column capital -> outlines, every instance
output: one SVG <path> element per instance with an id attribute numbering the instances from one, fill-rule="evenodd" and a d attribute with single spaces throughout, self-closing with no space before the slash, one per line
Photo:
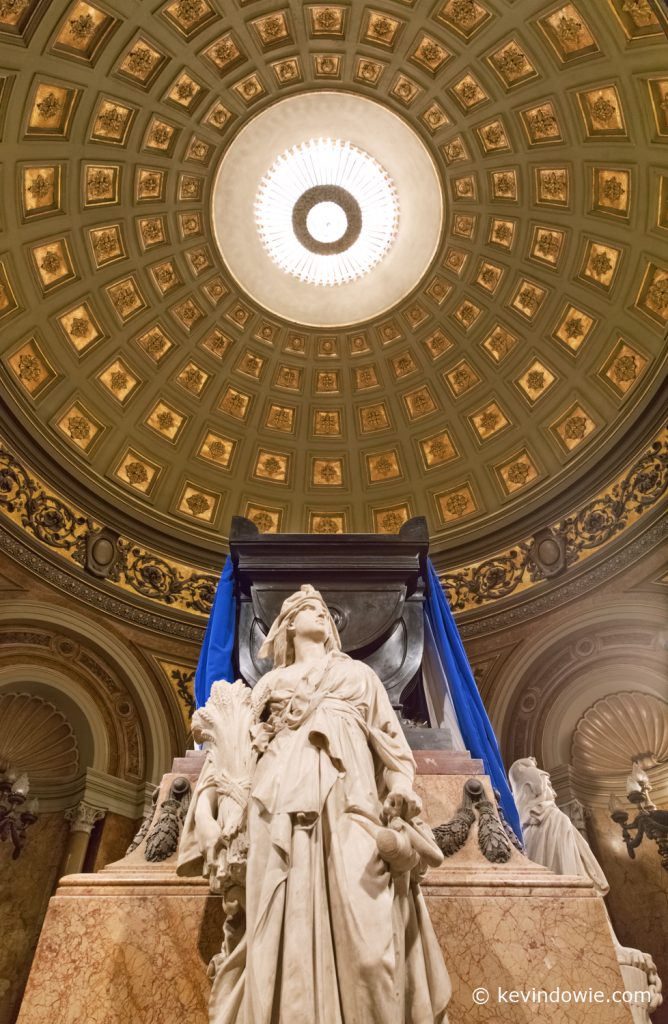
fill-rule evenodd
<path id="1" fill-rule="evenodd" d="M 96 822 L 102 819 L 106 816 L 106 810 L 98 808 L 82 801 L 65 812 L 65 818 L 70 824 L 70 832 L 78 831 L 90 834 Z"/>

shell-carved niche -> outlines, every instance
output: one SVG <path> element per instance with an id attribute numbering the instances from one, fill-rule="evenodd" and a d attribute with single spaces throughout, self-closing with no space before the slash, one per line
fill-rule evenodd
<path id="1" fill-rule="evenodd" d="M 572 764 L 575 769 L 593 776 L 616 773 L 628 773 L 632 759 L 637 755 L 651 753 L 658 764 L 668 762 L 668 703 L 648 694 L 636 692 L 623 693 L 609 696 L 598 701 L 588 709 L 577 724 L 574 734 L 572 748 Z"/>
<path id="2" fill-rule="evenodd" d="M 79 757 L 76 737 L 67 719 L 54 705 L 38 697 L 22 693 L 2 693 L 0 697 L 0 759 L 27 773 L 32 783 L 51 782 L 76 776 L 79 768 Z"/>

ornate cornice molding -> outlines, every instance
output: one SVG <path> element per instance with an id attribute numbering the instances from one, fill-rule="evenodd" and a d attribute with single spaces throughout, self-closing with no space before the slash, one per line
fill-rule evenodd
<path id="1" fill-rule="evenodd" d="M 454 611 L 467 612 L 488 603 L 519 595 L 538 584 L 561 577 L 572 567 L 587 560 L 605 549 L 623 532 L 657 506 L 668 488 L 668 430 L 664 426 L 657 436 L 613 482 L 580 507 L 509 548 L 479 562 L 450 571 L 440 572 L 439 576 Z"/>
<path id="2" fill-rule="evenodd" d="M 463 614 L 463 636 L 480 635 L 529 618 L 584 592 L 625 567 L 660 540 L 667 528 L 660 522 L 620 549 L 619 540 L 657 507 L 668 486 L 668 429 L 664 429 L 634 460 L 630 467 L 579 509 L 490 558 L 440 575 L 454 610 Z M 204 628 L 195 623 L 209 615 L 218 576 L 171 559 L 160 552 L 149 550 L 130 538 L 113 536 L 114 554 L 98 586 L 83 575 L 91 557 L 91 543 L 105 534 L 107 528 L 61 497 L 5 448 L 0 446 L 0 516 L 8 530 L 0 530 L 0 548 L 47 582 L 114 616 L 152 630 L 200 643 Z M 479 608 L 513 600 L 515 607 L 468 621 Z M 580 569 L 594 555 L 596 567 L 583 575 Z M 568 582 L 556 583 L 567 572 Z"/>

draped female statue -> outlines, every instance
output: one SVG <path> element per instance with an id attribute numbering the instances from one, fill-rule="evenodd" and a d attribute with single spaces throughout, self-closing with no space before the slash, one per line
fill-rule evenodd
<path id="1" fill-rule="evenodd" d="M 381 681 L 368 666 L 342 653 L 337 629 L 320 594 L 308 584 L 284 602 L 259 655 L 273 658 L 273 667 L 251 691 L 242 683 L 215 683 L 208 703 L 194 715 L 194 734 L 207 744 L 206 761 L 188 812 L 179 850 L 179 871 L 186 874 L 201 868 L 215 891 L 221 891 L 227 916 L 222 952 L 212 960 L 211 1024 L 444 1024 L 451 985 L 418 883 L 427 867 L 443 860 L 428 828 L 419 820 L 420 801 L 414 790 L 415 763 Z"/>

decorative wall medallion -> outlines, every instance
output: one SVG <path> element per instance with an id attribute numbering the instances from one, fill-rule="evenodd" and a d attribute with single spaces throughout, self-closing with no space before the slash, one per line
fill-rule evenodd
<path id="1" fill-rule="evenodd" d="M 360 41 L 393 50 L 394 49 L 405 24 L 402 20 L 381 12 L 368 9 L 363 20 Z"/>
<path id="2" fill-rule="evenodd" d="M 140 382 L 138 377 L 123 358 L 117 357 L 104 369 L 97 374 L 97 378 L 112 397 L 122 405 L 126 403 L 135 391 Z"/>
<path id="3" fill-rule="evenodd" d="M 384 401 L 376 404 L 368 406 L 363 406 L 358 409 L 360 428 L 362 433 L 368 433 L 388 429 L 391 425 L 389 414 Z"/>
<path id="4" fill-rule="evenodd" d="M 311 483 L 315 486 L 338 487 L 343 486 L 343 459 L 339 458 L 312 458 L 311 463 Z"/>
<path id="5" fill-rule="evenodd" d="M 493 294 L 497 291 L 505 270 L 504 268 L 487 260 L 482 260 L 479 264 L 474 283 L 489 294 Z"/>
<path id="6" fill-rule="evenodd" d="M 518 192 L 517 173 L 515 169 L 511 168 L 493 172 L 490 174 L 491 196 L 493 199 L 505 202 L 516 202 L 518 198 Z"/>
<path id="7" fill-rule="evenodd" d="M 61 24 L 51 48 L 54 53 L 93 65 L 102 48 L 118 24 L 117 20 L 91 4 L 77 0 L 68 10 Z"/>
<path id="8" fill-rule="evenodd" d="M 30 102 L 30 109 L 25 133 L 28 138 L 36 137 L 49 138 L 57 137 L 68 138 L 74 112 L 82 90 L 50 82 L 36 82 Z"/>
<path id="9" fill-rule="evenodd" d="M 205 370 L 192 361 L 188 361 L 175 377 L 175 382 L 188 393 L 194 397 L 199 398 L 207 384 L 210 376 Z"/>
<path id="10" fill-rule="evenodd" d="M 44 293 L 48 293 L 62 286 L 75 279 L 77 275 L 73 263 L 69 244 L 66 238 L 58 238 L 51 242 L 38 244 L 31 249 L 32 262 L 41 288 Z"/>
<path id="11" fill-rule="evenodd" d="M 435 275 L 424 290 L 424 294 L 438 306 L 442 306 L 452 291 L 452 285 L 439 275 Z"/>
<path id="12" fill-rule="evenodd" d="M 619 136 L 626 136 L 626 127 L 621 102 L 617 89 L 613 84 L 595 89 L 586 90 L 577 93 L 578 102 L 588 138 Z"/>
<path id="13" fill-rule="evenodd" d="M 495 363 L 501 363 L 512 351 L 519 340 L 518 336 L 498 323 L 482 342 L 482 347 Z"/>
<path id="14" fill-rule="evenodd" d="M 454 346 L 454 342 L 445 333 L 441 328 L 438 328 L 424 339 L 423 344 L 430 359 L 435 360 L 439 358 Z"/>
<path id="15" fill-rule="evenodd" d="M 578 276 L 583 280 L 603 290 L 608 291 L 612 288 L 617 274 L 622 253 L 621 249 L 608 243 L 598 243 L 588 239 L 585 245 L 584 255 Z"/>
<path id="16" fill-rule="evenodd" d="M 505 126 L 501 118 L 497 118 L 476 128 L 479 143 L 484 154 L 509 152 L 512 148 Z"/>
<path id="17" fill-rule="evenodd" d="M 533 405 L 546 394 L 556 379 L 555 375 L 540 359 L 534 359 L 526 369 L 514 382 L 528 402 Z"/>
<path id="18" fill-rule="evenodd" d="M 367 478 L 371 484 L 380 483 L 400 478 L 403 476 L 397 451 L 393 449 L 391 450 L 373 454 L 366 454 L 365 459 Z"/>
<path id="19" fill-rule="evenodd" d="M 627 218 L 630 210 L 631 192 L 631 172 L 627 169 L 594 167 L 591 171 L 592 175 L 592 211 Z"/>
<path id="20" fill-rule="evenodd" d="M 176 126 L 157 116 L 153 116 L 149 121 L 143 142 L 143 148 L 147 151 L 166 155 L 168 156 L 172 154 L 179 134 L 179 130 Z"/>
<path id="21" fill-rule="evenodd" d="M 280 532 L 284 510 L 266 505 L 249 502 L 245 506 L 244 516 L 252 521 L 258 529 L 260 533 L 276 533 Z"/>
<path id="22" fill-rule="evenodd" d="M 287 484 L 289 478 L 290 456 L 285 453 L 271 451 L 260 448 L 257 455 L 253 473 L 253 477 L 274 483 Z"/>
<path id="23" fill-rule="evenodd" d="M 145 36 L 140 34 L 126 50 L 120 59 L 115 73 L 119 77 L 128 79 L 134 84 L 144 89 L 148 89 L 167 62 L 167 57 L 154 43 Z"/>
<path id="24" fill-rule="evenodd" d="M 547 290 L 535 282 L 522 277 L 516 287 L 509 304 L 510 308 L 529 322 L 533 321 L 539 312 L 547 296 Z"/>
<path id="25" fill-rule="evenodd" d="M 634 387 L 644 371 L 649 361 L 637 348 L 629 343 L 622 337 L 618 337 L 611 351 L 598 372 L 601 378 L 613 391 L 618 398 L 622 398 Z"/>
<path id="26" fill-rule="evenodd" d="M 144 421 L 149 428 L 167 440 L 173 443 L 177 440 L 187 419 L 187 417 L 161 398 L 153 407 Z"/>
<path id="27" fill-rule="evenodd" d="M 229 30 L 217 38 L 203 50 L 201 56 L 223 77 L 233 68 L 248 59 L 234 34 Z"/>
<path id="28" fill-rule="evenodd" d="M 460 328 L 466 332 L 470 331 L 482 314 L 483 310 L 477 303 L 469 299 L 463 299 L 456 307 L 451 315 Z"/>
<path id="29" fill-rule="evenodd" d="M 444 127 L 451 123 L 450 119 L 446 111 L 438 101 L 433 101 L 423 112 L 420 116 L 421 121 L 432 135 Z"/>
<path id="30" fill-rule="evenodd" d="M 503 249 L 510 251 L 512 249 L 515 237 L 516 221 L 496 217 L 498 218 L 490 218 L 489 225 L 488 240 L 489 244 L 498 246 Z"/>
<path id="31" fill-rule="evenodd" d="M 116 164 L 99 164 L 83 164 L 83 179 L 82 186 L 84 197 L 84 206 L 89 207 L 111 205 L 119 203 L 121 167 Z"/>
<path id="32" fill-rule="evenodd" d="M 233 387 L 228 385 L 225 390 L 218 405 L 218 409 L 222 412 L 239 420 L 244 420 L 247 418 L 251 403 L 251 396 L 240 391 Z"/>
<path id="33" fill-rule="evenodd" d="M 556 269 L 565 248 L 565 231 L 538 225 L 533 228 L 530 244 L 530 258 L 549 267 Z"/>
<path id="34" fill-rule="evenodd" d="M 469 71 L 451 86 L 449 91 L 455 98 L 464 111 L 468 112 L 490 99 L 488 95 L 478 80 Z"/>
<path id="35" fill-rule="evenodd" d="M 492 17 L 490 11 L 482 4 L 474 0 L 447 0 L 436 10 L 436 18 L 448 27 L 456 32 L 467 40 L 477 33 Z"/>
<path id="36" fill-rule="evenodd" d="M 395 379 L 401 379 L 417 371 L 418 367 L 410 350 L 405 350 L 388 361 L 390 365 Z"/>
<path id="37" fill-rule="evenodd" d="M 668 267 L 660 266 L 653 262 L 647 262 L 640 288 L 635 301 L 635 306 L 663 328 L 668 324 Z"/>
<path id="38" fill-rule="evenodd" d="M 390 95 L 392 96 L 408 108 L 423 91 L 421 86 L 404 74 L 400 74 L 396 76 L 390 89 Z"/>
<path id="39" fill-rule="evenodd" d="M 71 444 L 84 453 L 88 453 L 92 448 L 95 442 L 101 435 L 104 428 L 100 421 L 92 415 L 79 400 L 69 404 L 65 411 L 55 417 L 55 421 L 58 428 Z"/>
<path id="40" fill-rule="evenodd" d="M 540 478 L 540 473 L 534 460 L 526 448 L 522 448 L 511 457 L 494 466 L 495 472 L 503 492 L 508 495 L 512 494 L 536 482 Z"/>
<path id="41" fill-rule="evenodd" d="M 664 138 L 668 136 L 668 77 L 664 77 L 657 78 L 653 77 L 648 79 L 648 84 L 658 139 Z"/>
<path id="42" fill-rule="evenodd" d="M 315 409 L 313 415 L 312 430 L 313 436 L 332 437 L 338 437 L 342 436 L 342 415 L 340 409 Z"/>
<path id="43" fill-rule="evenodd" d="M 345 38 L 348 8 L 338 5 L 313 5 L 305 7 L 305 16 L 307 20 L 307 28 L 310 36 L 316 38 L 320 37 Z"/>
<path id="44" fill-rule="evenodd" d="M 487 57 L 487 61 L 500 78 L 505 88 L 509 90 L 522 84 L 536 77 L 538 73 L 534 64 L 521 43 L 516 39 L 512 39 L 494 51 Z"/>
<path id="45" fill-rule="evenodd" d="M 222 360 L 227 351 L 233 344 L 232 338 L 217 328 L 213 328 L 198 344 L 212 356 L 218 360 Z"/>
<path id="46" fill-rule="evenodd" d="M 233 90 L 246 106 L 250 105 L 263 97 L 266 93 L 266 89 L 261 79 L 257 73 L 253 72 L 243 78 L 232 86 Z"/>
<path id="47" fill-rule="evenodd" d="M 445 491 L 436 493 L 434 496 L 440 520 L 443 525 L 465 518 L 474 514 L 478 511 L 478 506 L 470 483 L 462 483 Z"/>
<path id="48" fill-rule="evenodd" d="M 10 316 L 19 310 L 19 304 L 16 295 L 9 278 L 7 264 L 6 260 L 0 258 L 0 320 Z"/>
<path id="49" fill-rule="evenodd" d="M 149 495 L 156 484 L 161 468 L 158 464 L 152 462 L 132 448 L 127 448 L 114 470 L 115 476 L 124 484 L 145 495 Z"/>
<path id="50" fill-rule="evenodd" d="M 339 512 L 321 511 L 309 510 L 308 525 L 307 529 L 309 533 L 323 534 L 338 534 L 347 532 L 345 513 Z"/>
<path id="51" fill-rule="evenodd" d="M 427 384 L 402 395 L 403 402 L 408 416 L 411 421 L 420 419 L 436 411 L 438 407 L 437 403 Z"/>
<path id="52" fill-rule="evenodd" d="M 468 174 L 455 177 L 450 179 L 451 194 L 453 202 L 476 202 L 478 198 L 477 176 L 474 174 Z"/>
<path id="53" fill-rule="evenodd" d="M 316 394 L 337 393 L 340 391 L 340 379 L 339 372 L 335 370 L 329 370 L 325 371 L 317 371 L 314 377 L 314 389 Z"/>
<path id="54" fill-rule="evenodd" d="M 596 423 L 590 415 L 579 402 L 574 402 L 572 406 L 555 421 L 550 427 L 551 432 L 557 439 L 562 448 L 566 453 L 570 453 L 581 445 L 596 429 Z"/>
<path id="55" fill-rule="evenodd" d="M 170 307 L 169 311 L 181 328 L 188 334 L 192 332 L 197 326 L 200 320 L 204 318 L 205 313 L 201 306 L 193 297 L 189 297 Z"/>
<path id="56" fill-rule="evenodd" d="M 478 440 L 486 441 L 508 427 L 510 422 L 506 415 L 496 401 L 492 401 L 479 410 L 468 417 L 468 421 L 471 425 Z"/>
<path id="57" fill-rule="evenodd" d="M 302 390 L 303 371 L 301 367 L 296 367 L 284 365 L 279 365 L 274 382 L 275 386 L 282 389 L 298 392 Z"/>
<path id="58" fill-rule="evenodd" d="M 173 2 L 167 3 L 160 12 L 170 26 L 176 30 L 177 34 L 187 39 L 191 38 L 212 22 L 220 18 L 208 0 L 173 0 Z"/>
<path id="59" fill-rule="evenodd" d="M 164 244 L 168 241 L 168 236 L 166 220 L 163 216 L 139 217 L 136 222 L 139 241 L 143 251 L 147 251 L 153 248 L 158 247 Z"/>
<path id="60" fill-rule="evenodd" d="M 365 85 L 374 87 L 378 84 L 387 65 L 385 63 L 365 57 L 361 57 L 357 59 L 355 67 L 355 80 L 360 83 Z"/>
<path id="61" fill-rule="evenodd" d="M 66 338 L 78 355 L 82 355 L 93 345 L 104 337 L 105 333 L 89 302 L 85 301 L 58 315 L 57 321 Z"/>
<path id="62" fill-rule="evenodd" d="M 165 95 L 165 101 L 176 108 L 190 112 L 193 111 L 206 94 L 204 86 L 190 72 L 183 70 L 176 78 L 169 87 Z M 176 131 L 175 127 L 166 122 L 154 117 L 149 123 L 146 139 L 144 145 L 150 149 L 171 151 Z"/>
<path id="63" fill-rule="evenodd" d="M 283 46 L 294 41 L 287 11 L 278 10 L 252 20 L 250 25 L 261 48 L 266 51 L 278 46 Z"/>
<path id="64" fill-rule="evenodd" d="M 379 387 L 380 385 L 376 368 L 373 364 L 354 368 L 352 372 L 354 387 L 356 391 L 360 391 L 367 390 Z"/>
<path id="65" fill-rule="evenodd" d="M 291 86 L 300 83 L 303 79 L 303 74 L 301 64 L 298 58 L 292 57 L 273 62 L 270 66 L 279 87 Z"/>
<path id="66" fill-rule="evenodd" d="M 275 404 L 271 403 L 268 408 L 265 419 L 265 428 L 280 431 L 286 433 L 294 433 L 295 417 L 296 411 L 294 407 Z"/>
<path id="67" fill-rule="evenodd" d="M 537 106 L 533 106 L 520 112 L 520 118 L 531 146 L 550 145 L 564 141 L 556 110 L 552 101 L 546 101 Z"/>
<path id="68" fill-rule="evenodd" d="M 90 247 L 92 251 L 94 264 L 97 269 L 117 261 L 127 258 L 127 254 L 119 223 L 90 229 L 88 235 Z"/>
<path id="69" fill-rule="evenodd" d="M 123 147 L 126 143 L 137 111 L 118 100 L 102 97 L 98 102 L 93 118 L 90 134 L 90 140 Z"/>
<path id="70" fill-rule="evenodd" d="M 261 380 L 266 361 L 264 358 L 259 356 L 247 348 L 237 362 L 234 368 L 236 371 L 256 381 Z"/>
<path id="71" fill-rule="evenodd" d="M 45 356 L 35 335 L 24 342 L 4 359 L 15 377 L 31 398 L 35 398 L 57 379 L 58 375 Z"/>
<path id="72" fill-rule="evenodd" d="M 177 511 L 200 521 L 210 523 L 214 521 L 221 496 L 204 489 L 193 483 L 187 481 L 177 502 Z"/>
<path id="73" fill-rule="evenodd" d="M 207 112 L 202 123 L 206 126 L 210 127 L 221 133 L 224 132 L 235 116 L 232 111 L 225 106 L 220 100 L 216 100 Z"/>
<path id="74" fill-rule="evenodd" d="M 169 337 L 165 330 L 160 324 L 156 324 L 135 338 L 135 342 L 146 356 L 155 363 L 159 363 L 174 345 L 173 341 Z"/>
<path id="75" fill-rule="evenodd" d="M 574 305 L 568 305 L 562 314 L 553 332 L 553 337 L 573 353 L 577 353 L 584 341 L 589 337 L 597 322 L 593 317 Z"/>
<path id="76" fill-rule="evenodd" d="M 472 366 L 468 360 L 464 359 L 458 362 L 451 370 L 445 372 L 443 376 L 454 397 L 457 398 L 472 389 L 481 382 L 480 376 Z"/>
<path id="77" fill-rule="evenodd" d="M 339 79 L 342 73 L 342 59 L 340 55 L 336 54 L 313 54 L 312 57 L 314 74 L 316 78 Z"/>
<path id="78" fill-rule="evenodd" d="M 424 70 L 434 76 L 441 70 L 452 54 L 443 44 L 430 35 L 423 33 L 419 37 L 411 51 L 408 59 L 415 63 Z"/>
<path id="79" fill-rule="evenodd" d="M 372 509 L 373 527 L 375 533 L 384 534 L 396 534 L 412 515 L 411 509 L 407 501 L 389 506 Z"/>
<path id="80" fill-rule="evenodd" d="M 565 63 L 598 53 L 599 48 L 585 20 L 576 6 L 572 3 L 566 3 L 547 16 L 539 19 L 538 23 L 561 63 Z"/>
<path id="81" fill-rule="evenodd" d="M 537 203 L 563 207 L 569 204 L 570 173 L 568 168 L 562 167 L 543 167 L 534 168 L 535 197 Z"/>
<path id="82" fill-rule="evenodd" d="M 144 168 L 140 167 L 137 169 L 136 184 L 136 200 L 139 202 L 160 202 L 164 200 L 164 196 L 166 179 L 166 173 L 162 170 L 155 168 Z"/>
<path id="83" fill-rule="evenodd" d="M 237 442 L 212 431 L 207 432 L 198 449 L 197 456 L 214 463 L 222 469 L 230 469 Z"/>
<path id="84" fill-rule="evenodd" d="M 63 168 L 61 164 L 32 165 L 21 168 L 21 195 L 23 216 L 28 219 L 51 213 L 61 212 L 61 181 Z"/>
<path id="85" fill-rule="evenodd" d="M 159 295 L 165 295 L 177 288 L 183 284 L 183 279 L 179 270 L 174 261 L 170 260 L 164 260 L 148 268 L 151 279 Z"/>
<path id="86" fill-rule="evenodd" d="M 124 323 L 147 307 L 147 303 L 134 276 L 131 275 L 104 287 L 115 312 L 122 323 Z"/>
<path id="87" fill-rule="evenodd" d="M 429 470 L 455 460 L 459 455 L 448 430 L 443 430 L 419 441 L 419 447 L 425 469 Z"/>

